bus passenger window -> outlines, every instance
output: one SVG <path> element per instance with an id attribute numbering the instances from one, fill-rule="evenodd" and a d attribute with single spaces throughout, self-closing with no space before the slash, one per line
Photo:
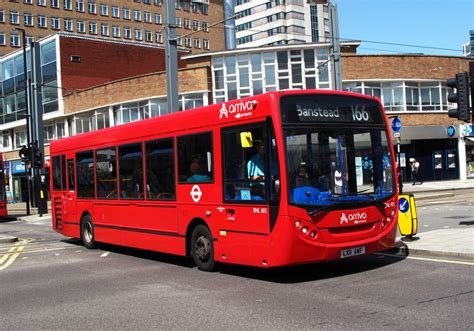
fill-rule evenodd
<path id="1" fill-rule="evenodd" d="M 113 199 L 118 199 L 117 190 L 117 182 L 116 159 L 116 147 L 112 147 L 108 148 L 96 150 L 96 169 L 97 191 L 98 198 Z"/>
<path id="2" fill-rule="evenodd" d="M 162 140 L 151 141 L 146 143 L 146 184 L 147 199 L 152 200 L 175 200 L 175 177 L 174 154 L 174 148 L 173 139 L 164 139 Z"/>
<path id="3" fill-rule="evenodd" d="M 143 199 L 143 192 L 144 194 L 143 185 L 144 180 L 143 173 L 143 166 L 142 147 L 141 143 L 119 146 L 119 167 L 120 189 L 120 199 Z"/>
<path id="4" fill-rule="evenodd" d="M 82 198 L 95 198 L 94 179 L 94 166 L 93 151 L 87 151 L 85 152 L 78 152 L 76 155 L 76 171 L 77 193 L 77 197 Z"/>
<path id="5" fill-rule="evenodd" d="M 68 189 L 69 191 L 73 191 L 75 190 L 75 186 L 74 177 L 75 179 L 74 170 L 74 159 L 69 159 L 67 160 L 68 176 Z"/>
<path id="6" fill-rule="evenodd" d="M 224 180 L 224 200 L 266 200 L 265 175 L 265 163 L 269 153 L 265 153 L 263 127 L 247 128 L 231 128 L 222 132 L 222 151 L 224 166 L 223 172 Z M 243 131 L 251 133 L 252 140 L 250 145 L 246 146 L 242 145 L 240 136 Z"/>
<path id="7" fill-rule="evenodd" d="M 178 159 L 179 183 L 204 183 L 213 181 L 213 170 L 212 147 L 212 132 L 185 136 L 178 138 Z"/>
<path id="8" fill-rule="evenodd" d="M 61 184 L 62 184 L 61 177 L 61 156 L 54 156 L 52 159 L 53 185 L 53 189 L 57 190 L 61 190 L 62 189 Z"/>

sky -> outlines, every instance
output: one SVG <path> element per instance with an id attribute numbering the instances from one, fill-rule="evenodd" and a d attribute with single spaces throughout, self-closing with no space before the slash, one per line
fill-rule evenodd
<path id="1" fill-rule="evenodd" d="M 337 5 L 339 18 L 339 33 L 341 39 L 361 40 L 362 44 L 358 47 L 358 54 L 382 54 L 419 53 L 437 55 L 443 55 L 462 56 L 462 45 L 469 41 L 469 31 L 474 29 L 474 0 L 332 0 Z M 383 43 L 390 43 L 425 47 L 410 47 L 399 45 L 389 45 Z"/>

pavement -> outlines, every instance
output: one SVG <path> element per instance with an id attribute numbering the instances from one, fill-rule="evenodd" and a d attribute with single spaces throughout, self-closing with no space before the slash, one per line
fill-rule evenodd
<path id="1" fill-rule="evenodd" d="M 459 229 L 441 229 L 429 231 L 414 235 L 412 238 L 401 237 L 397 238 L 396 248 L 388 252 L 402 256 L 407 256 L 431 258 L 440 258 L 460 260 L 474 263 L 474 227 Z M 457 191 L 466 190 L 474 190 L 474 179 L 457 180 L 430 182 L 424 182 L 423 184 L 411 185 L 411 183 L 404 183 L 402 190 L 403 194 L 414 194 L 415 201 L 419 201 L 449 197 L 454 197 Z M 23 216 L 21 213 L 25 214 L 25 205 L 21 203 L 8 205 L 9 217 L 17 220 L 34 223 L 51 221 L 51 214 L 45 214 L 40 217 L 37 213 L 36 209 L 31 208 L 31 216 Z M 16 242 L 17 238 L 0 232 L 0 243 L 7 243 Z M 51 211 L 50 204 L 47 209 Z"/>

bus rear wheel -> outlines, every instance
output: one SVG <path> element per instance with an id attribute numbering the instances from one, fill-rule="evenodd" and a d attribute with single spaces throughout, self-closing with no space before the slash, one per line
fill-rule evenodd
<path id="1" fill-rule="evenodd" d="M 198 225 L 192 232 L 191 243 L 191 254 L 195 263 L 199 270 L 206 271 L 211 271 L 214 267 L 215 262 L 214 257 L 214 250 L 212 236 L 209 230 L 206 226 L 202 225 Z"/>
<path id="2" fill-rule="evenodd" d="M 87 215 L 83 217 L 83 221 L 81 223 L 81 236 L 83 244 L 86 248 L 91 249 L 95 247 L 95 241 L 94 228 L 92 220 L 92 217 L 89 215 Z"/>

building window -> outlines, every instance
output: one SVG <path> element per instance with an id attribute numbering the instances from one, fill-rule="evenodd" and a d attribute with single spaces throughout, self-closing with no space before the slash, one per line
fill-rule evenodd
<path id="1" fill-rule="evenodd" d="M 154 0 L 155 7 L 156 6 L 162 6 L 162 0 Z"/>
<path id="2" fill-rule="evenodd" d="M 142 39 L 142 33 L 141 29 L 135 29 L 135 40 L 137 40 L 141 41 Z"/>
<path id="3" fill-rule="evenodd" d="M 131 28 L 129 27 L 124 27 L 124 38 L 127 39 L 131 39 Z"/>
<path id="4" fill-rule="evenodd" d="M 10 135 L 8 131 L 3 131 L 2 134 L 2 146 L 4 151 L 8 149 L 10 149 Z"/>
<path id="5" fill-rule="evenodd" d="M 21 148 L 21 146 L 26 145 L 26 131 L 15 131 L 14 134 L 14 148 L 17 149 Z"/>
<path id="6" fill-rule="evenodd" d="M 155 16 L 155 24 L 162 24 L 162 18 L 160 13 L 156 13 Z"/>
<path id="7" fill-rule="evenodd" d="M 0 44 L 1 46 L 5 46 L 6 45 L 5 34 L 4 32 L 0 32 Z"/>
<path id="8" fill-rule="evenodd" d="M 199 21 L 197 20 L 193 20 L 193 28 L 195 31 L 199 30 Z"/>
<path id="9" fill-rule="evenodd" d="M 89 0 L 88 5 L 88 12 L 91 14 L 96 14 L 97 12 L 97 7 L 95 2 L 91 0 Z"/>
<path id="10" fill-rule="evenodd" d="M 190 10 L 190 2 L 185 2 L 187 1 L 183 2 L 183 9 L 185 12 L 189 12 Z"/>
<path id="11" fill-rule="evenodd" d="M 93 22 L 90 22 L 89 25 L 89 33 L 95 35 L 97 34 L 97 23 Z"/>
<path id="12" fill-rule="evenodd" d="M 17 12 L 10 11 L 9 14 L 9 20 L 10 24 L 19 24 L 19 13 Z"/>
<path id="13" fill-rule="evenodd" d="M 33 26 L 33 18 L 32 14 L 28 13 L 25 13 L 24 16 L 24 25 L 27 26 Z"/>
<path id="14" fill-rule="evenodd" d="M 201 48 L 201 42 L 200 38 L 194 38 L 194 48 Z"/>
<path id="15" fill-rule="evenodd" d="M 104 36 L 109 36 L 109 26 L 106 24 L 101 24 L 101 35 Z"/>
<path id="16" fill-rule="evenodd" d="M 112 33 L 113 37 L 118 38 L 120 38 L 120 26 L 113 26 L 112 29 Z"/>
<path id="17" fill-rule="evenodd" d="M 185 37 L 185 47 L 190 48 L 191 48 L 191 38 L 189 37 Z"/>
<path id="18" fill-rule="evenodd" d="M 32 36 L 26 36 L 26 45 L 31 45 L 32 42 L 34 42 L 34 37 Z"/>
<path id="19" fill-rule="evenodd" d="M 202 4 L 201 9 L 202 14 L 207 15 L 208 15 L 208 5 L 204 4 Z"/>
<path id="20" fill-rule="evenodd" d="M 190 29 L 191 27 L 190 19 L 188 18 L 184 18 L 183 25 L 185 29 Z"/>
<path id="21" fill-rule="evenodd" d="M 182 22 L 180 17 L 176 17 L 176 25 L 179 29 L 180 28 L 182 27 L 182 23 L 180 22 Z"/>
<path id="22" fill-rule="evenodd" d="M 38 18 L 38 27 L 41 28 L 47 28 L 47 24 L 46 17 L 41 15 L 39 15 Z"/>
<path id="23" fill-rule="evenodd" d="M 30 4 L 29 5 L 33 4 L 33 0 L 24 0 L 25 5 L 26 4 Z"/>
<path id="24" fill-rule="evenodd" d="M 203 39 L 203 48 L 207 50 L 209 50 L 209 40 L 207 39 Z"/>
<path id="25" fill-rule="evenodd" d="M 13 47 L 20 47 L 20 39 L 18 34 L 11 34 L 10 37 L 10 46 Z"/>
<path id="26" fill-rule="evenodd" d="M 112 6 L 112 17 L 115 18 L 119 18 L 120 16 L 120 10 L 118 6 Z"/>
<path id="27" fill-rule="evenodd" d="M 63 8 L 66 10 L 72 10 L 72 0 L 63 0 Z"/>
<path id="28" fill-rule="evenodd" d="M 141 21 L 141 11 L 139 10 L 134 10 L 134 20 L 137 21 Z"/>
<path id="29" fill-rule="evenodd" d="M 100 4 L 100 15 L 103 16 L 108 16 L 108 5 L 104 4 Z"/>
<path id="30" fill-rule="evenodd" d="M 156 42 L 160 44 L 164 43 L 163 42 L 163 37 L 162 32 L 157 32 L 156 35 Z"/>
<path id="31" fill-rule="evenodd" d="M 151 13 L 147 11 L 144 11 L 144 20 L 146 23 L 150 23 L 152 22 L 151 17 Z"/>
<path id="32" fill-rule="evenodd" d="M 199 13 L 199 5 L 197 3 L 193 3 L 192 5 L 193 13 Z"/>
<path id="33" fill-rule="evenodd" d="M 73 31 L 73 24 L 72 19 L 64 19 L 64 29 L 65 31 L 69 31 L 69 32 Z"/>
<path id="34" fill-rule="evenodd" d="M 202 24 L 202 31 L 205 32 L 209 32 L 208 23 L 208 22 L 203 21 Z"/>
<path id="35" fill-rule="evenodd" d="M 53 8 L 59 8 L 59 0 L 50 0 L 50 7 Z"/>
<path id="36" fill-rule="evenodd" d="M 150 42 L 154 41 L 153 40 L 153 35 L 152 31 L 146 30 L 145 33 L 145 41 Z"/>
<path id="37" fill-rule="evenodd" d="M 46 0 L 38 0 L 38 6 L 41 6 L 46 7 Z"/>
<path id="38" fill-rule="evenodd" d="M 84 21 L 78 21 L 77 20 L 76 25 L 77 32 L 81 33 L 85 33 L 85 25 Z"/>
<path id="39" fill-rule="evenodd" d="M 4 23 L 5 21 L 5 17 L 4 10 L 2 9 L 0 9 L 0 23 Z"/>
<path id="40" fill-rule="evenodd" d="M 85 11 L 84 6 L 84 0 L 76 0 L 76 10 L 79 12 L 83 12 Z"/>
<path id="41" fill-rule="evenodd" d="M 123 8 L 123 19 L 130 20 L 130 9 L 126 8 Z"/>
<path id="42" fill-rule="evenodd" d="M 59 30 L 60 28 L 60 19 L 56 17 L 52 17 L 51 20 L 51 29 L 55 30 Z"/>

